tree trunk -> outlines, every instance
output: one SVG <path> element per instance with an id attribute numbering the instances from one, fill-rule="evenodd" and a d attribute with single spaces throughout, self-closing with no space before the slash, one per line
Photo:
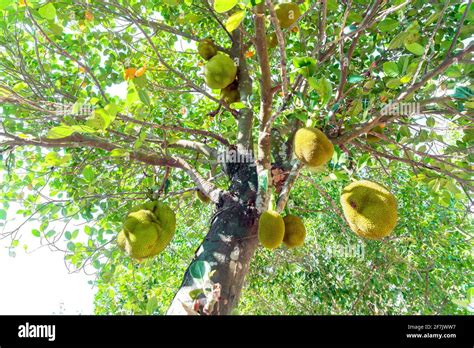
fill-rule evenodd
<path id="1" fill-rule="evenodd" d="M 230 194 L 221 200 L 217 206 L 217 210 L 212 218 L 210 229 L 185 273 L 183 281 L 168 310 L 167 315 L 188 315 L 197 313 L 207 315 L 228 315 L 237 306 L 246 275 L 249 269 L 250 262 L 258 243 L 257 231 L 258 219 L 255 207 L 255 196 L 257 187 L 257 177 L 255 168 L 252 164 L 232 163 L 226 163 L 225 168 L 231 180 Z M 203 288 L 202 283 L 191 276 L 190 267 L 198 260 L 208 262 L 211 266 L 210 287 L 211 291 L 206 291 L 193 300 L 190 296 L 191 291 Z"/>

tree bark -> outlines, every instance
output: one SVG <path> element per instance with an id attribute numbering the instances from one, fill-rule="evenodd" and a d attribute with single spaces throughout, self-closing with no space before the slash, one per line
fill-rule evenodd
<path id="1" fill-rule="evenodd" d="M 254 164 L 234 163 L 226 163 L 226 170 L 231 180 L 230 195 L 226 195 L 217 205 L 217 210 L 211 220 L 210 229 L 185 273 L 183 281 L 168 310 L 167 315 L 190 315 L 194 314 L 209 315 L 228 315 L 237 306 L 244 283 L 245 276 L 248 272 L 251 259 L 258 244 L 257 229 L 258 216 L 255 207 L 257 177 Z M 190 292 L 203 288 L 202 284 L 191 276 L 190 267 L 198 260 L 208 262 L 211 266 L 211 274 L 210 278 L 212 291 L 208 292 L 206 297 L 203 293 L 196 299 L 190 298 Z"/>

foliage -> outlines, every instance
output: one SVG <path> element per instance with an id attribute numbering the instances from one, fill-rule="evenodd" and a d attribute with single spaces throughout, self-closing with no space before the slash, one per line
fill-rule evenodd
<path id="1" fill-rule="evenodd" d="M 307 234 L 304 246 L 288 250 L 283 247 L 271 252 L 259 248 L 252 262 L 238 311 L 243 314 L 343 314 L 466 313 L 465 299 L 469 286 L 472 197 L 473 93 L 472 36 L 474 27 L 473 8 L 461 1 L 381 1 L 356 0 L 349 2 L 304 0 L 299 6 L 302 16 L 286 29 L 279 25 L 271 1 L 204 0 L 104 1 L 6 1 L 0 1 L 0 228 L 0 238 L 13 256 L 15 248 L 28 246 L 21 242 L 22 221 L 34 221 L 37 227 L 30 232 L 46 246 L 63 252 L 70 270 L 97 274 L 96 312 L 100 314 L 164 313 L 181 283 L 182 276 L 208 230 L 216 205 L 203 205 L 193 194 L 198 188 L 216 204 L 216 195 L 237 184 L 224 175 L 225 167 L 216 162 L 217 153 L 231 144 L 251 150 L 260 158 L 256 169 L 261 178 L 274 174 L 268 190 L 259 187 L 258 202 L 275 192 L 293 169 L 291 141 L 296 129 L 313 126 L 324 132 L 334 145 L 334 154 L 327 167 L 302 171 L 290 195 L 287 210 L 304 218 Z M 350 232 L 340 213 L 339 192 L 353 179 L 370 179 L 388 186 L 399 202 L 399 223 L 390 238 L 380 241 L 363 241 Z M 157 257 L 139 264 L 123 256 L 114 241 L 131 206 L 158 198 L 170 205 L 178 217 L 176 234 L 169 247 Z M 222 91 L 206 87 L 203 71 L 206 63 L 197 52 L 197 44 L 207 38 L 214 40 L 217 50 L 229 55 L 238 66 L 240 96 L 230 105 L 220 100 Z M 364 258 L 329 257 L 325 250 L 342 246 L 363 245 Z M 17 202 L 22 207 L 12 216 L 8 208 Z M 382 139 L 367 143 L 368 136 Z M 265 45 L 273 39 L 274 49 Z M 278 203 L 286 201 L 281 194 Z"/>

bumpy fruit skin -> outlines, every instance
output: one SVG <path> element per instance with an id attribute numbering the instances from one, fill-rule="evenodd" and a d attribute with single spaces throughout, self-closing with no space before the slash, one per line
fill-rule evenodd
<path id="1" fill-rule="evenodd" d="M 394 195 L 385 187 L 377 183 L 367 180 L 363 180 L 352 183 L 344 188 L 340 200 L 344 215 L 349 224 L 350 228 L 358 235 L 365 238 L 373 240 L 379 240 L 391 234 L 397 223 L 397 203 Z"/>
<path id="2" fill-rule="evenodd" d="M 285 232 L 285 224 L 283 218 L 277 212 L 269 210 L 262 213 L 259 219 L 258 237 L 261 244 L 265 247 L 270 249 L 274 249 L 280 246 L 283 241 L 284 236 Z"/>
<path id="3" fill-rule="evenodd" d="M 368 143 L 376 143 L 382 140 L 382 139 L 374 135 L 368 134 L 367 133 L 366 138 Z M 371 130 L 371 132 L 375 132 L 381 134 L 383 133 L 383 129 L 385 126 L 386 125 L 382 124 L 375 127 Z"/>
<path id="4" fill-rule="evenodd" d="M 206 60 L 208 60 L 215 56 L 218 52 L 216 47 L 213 41 L 209 39 L 205 39 L 201 41 L 200 41 L 198 45 L 198 52 L 201 57 Z"/>
<path id="5" fill-rule="evenodd" d="M 122 250 L 126 251 L 129 256 L 136 259 L 142 259 L 154 256 L 163 251 L 170 242 L 174 235 L 176 228 L 176 218 L 174 212 L 164 203 L 154 201 L 142 204 L 132 208 L 124 222 L 123 229 L 117 236 L 117 244 Z"/>
<path id="6" fill-rule="evenodd" d="M 151 223 L 149 224 L 141 224 L 137 225 L 133 231 L 129 233 L 125 232 L 127 240 L 129 244 L 129 249 L 130 256 L 136 259 L 141 259 L 145 258 L 150 257 L 157 241 L 158 237 L 158 230 L 160 227 L 155 223 Z"/>
<path id="7" fill-rule="evenodd" d="M 294 247 L 301 246 L 304 242 L 306 235 L 306 229 L 302 220 L 298 216 L 292 215 L 288 215 L 284 217 L 285 231 L 283 242 L 289 249 Z"/>
<path id="8" fill-rule="evenodd" d="M 196 197 L 201 201 L 206 204 L 207 204 L 211 201 L 210 198 L 203 193 L 199 190 L 196 190 L 195 193 Z"/>
<path id="9" fill-rule="evenodd" d="M 230 104 L 241 101 L 240 100 L 240 94 L 238 90 L 238 85 L 237 81 L 234 81 L 233 83 L 221 90 L 220 94 L 221 100 L 230 105 Z"/>
<path id="10" fill-rule="evenodd" d="M 156 222 L 156 218 L 152 212 L 147 210 L 139 210 L 129 214 L 127 218 L 124 223 L 124 230 L 128 232 L 132 233 L 137 226 L 141 224 L 144 225 L 152 223 L 152 222 Z"/>
<path id="11" fill-rule="evenodd" d="M 301 12 L 298 5 L 294 3 L 284 3 L 276 6 L 275 9 L 277 17 L 279 21 L 280 26 L 285 29 L 290 27 L 300 16 Z"/>
<path id="12" fill-rule="evenodd" d="M 220 53 L 211 58 L 205 65 L 204 72 L 206 83 L 210 88 L 215 89 L 222 89 L 226 87 L 231 84 L 234 80 L 237 72 L 237 68 L 232 59 L 227 55 Z"/>
<path id="13" fill-rule="evenodd" d="M 332 158 L 334 151 L 334 147 L 330 140 L 326 136 L 323 132 L 316 128 L 306 127 L 308 128 L 302 128 L 297 131 L 294 137 L 294 152 L 296 156 L 301 162 L 309 167 L 317 167 L 325 164 Z"/>
<path id="14" fill-rule="evenodd" d="M 120 248 L 121 249 L 125 251 L 126 243 L 126 239 L 125 232 L 123 230 L 118 234 L 117 239 L 117 243 Z"/>

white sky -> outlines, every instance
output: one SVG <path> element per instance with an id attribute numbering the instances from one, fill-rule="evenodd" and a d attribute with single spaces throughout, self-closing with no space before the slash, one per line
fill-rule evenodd
<path id="1" fill-rule="evenodd" d="M 10 237 L 0 241 L 0 315 L 9 314 L 13 315 L 32 314 L 93 314 L 93 300 L 96 289 L 89 284 L 88 280 L 94 280 L 93 276 L 88 276 L 83 272 L 69 274 L 64 261 L 64 254 L 60 252 L 54 252 L 45 247 L 35 250 L 40 244 L 40 238 L 33 236 L 31 230 L 39 227 L 40 222 L 34 221 L 23 225 L 18 236 L 21 242 L 14 250 L 17 256 L 13 257 L 9 256 Z M 19 206 L 13 203 L 7 211 L 7 222 L 4 232 L 10 231 L 24 221 L 25 217 L 20 217 L 15 213 Z M 28 246 L 27 250 L 32 251 L 28 253 L 23 248 L 24 243 Z"/>
<path id="2" fill-rule="evenodd" d="M 0 242 L 0 315 L 9 314 L 13 315 L 42 314 L 93 314 L 93 299 L 95 291 L 86 281 L 94 279 L 82 273 L 69 274 L 64 263 L 63 254 L 58 252 L 53 252 L 46 248 L 39 249 L 30 254 L 26 254 L 21 245 L 16 248 L 17 257 L 9 257 L 8 250 L 9 241 L 4 240 Z M 31 235 L 31 229 L 24 228 L 23 235 Z"/>

